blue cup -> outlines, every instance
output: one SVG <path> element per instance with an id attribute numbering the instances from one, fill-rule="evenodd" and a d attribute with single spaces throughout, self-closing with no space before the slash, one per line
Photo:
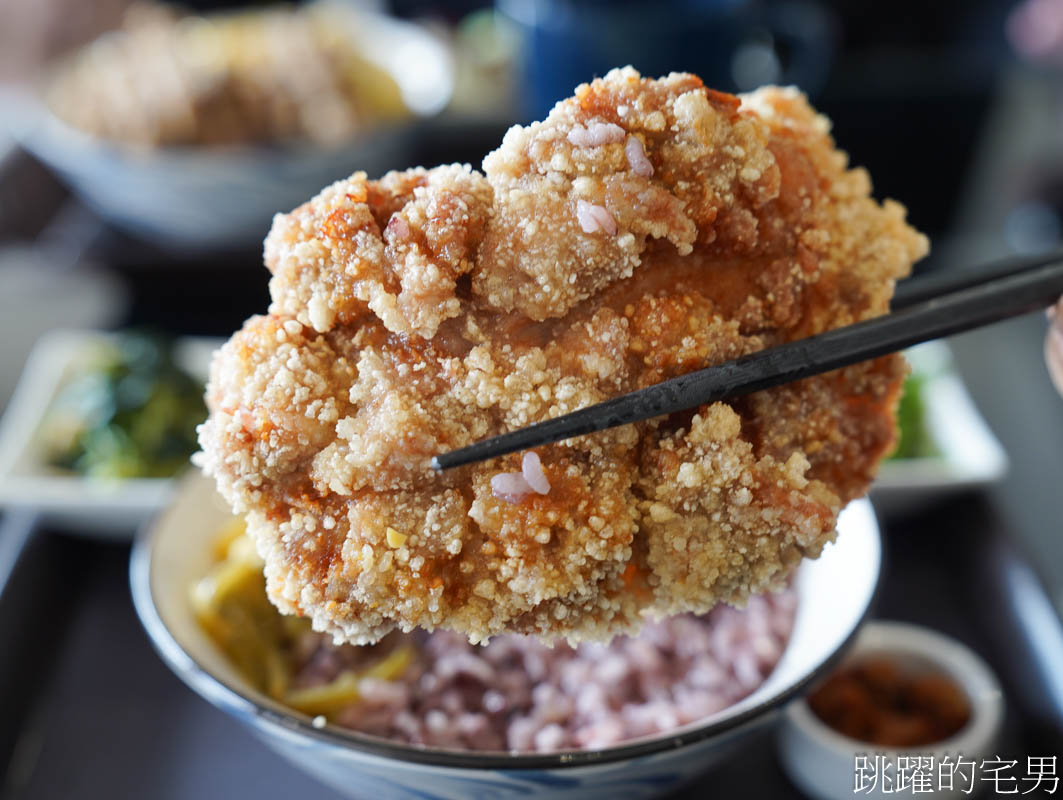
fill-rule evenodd
<path id="1" fill-rule="evenodd" d="M 836 27 L 833 15 L 812 0 L 761 3 L 756 0 L 570 0 L 497 0 L 497 9 L 515 25 L 524 40 L 520 63 L 524 96 L 519 98 L 521 111 L 531 118 L 542 118 L 556 101 L 570 95 L 575 86 L 616 67 L 630 64 L 650 78 L 676 71 L 695 72 L 712 88 L 728 91 L 744 91 L 765 83 L 794 84 L 814 96 L 825 82 L 835 50 Z"/>

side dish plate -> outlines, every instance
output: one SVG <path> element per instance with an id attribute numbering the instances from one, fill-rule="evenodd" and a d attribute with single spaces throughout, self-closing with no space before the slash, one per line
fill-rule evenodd
<path id="1" fill-rule="evenodd" d="M 130 540 L 137 527 L 164 507 L 172 491 L 174 480 L 157 478 L 104 481 L 90 479 L 50 467 L 42 443 L 42 433 L 49 411 L 59 392 L 76 373 L 79 367 L 114 341 L 116 335 L 86 330 L 56 330 L 41 338 L 32 351 L 15 392 L 0 422 L 0 508 L 33 508 L 40 511 L 49 525 L 77 535 L 115 540 Z M 176 359 L 186 371 L 205 382 L 211 351 L 221 344 L 219 340 L 191 337 L 177 340 Z"/>
<path id="2" fill-rule="evenodd" d="M 955 368 L 949 347 L 943 342 L 936 341 L 920 345 L 906 352 L 914 372 L 924 378 L 921 389 L 924 406 L 924 427 L 936 454 L 928 457 L 890 460 L 883 462 L 870 492 L 877 511 L 887 513 L 908 513 L 916 511 L 936 500 L 959 492 L 987 486 L 1002 479 L 1008 471 L 1007 454 L 980 414 Z"/>

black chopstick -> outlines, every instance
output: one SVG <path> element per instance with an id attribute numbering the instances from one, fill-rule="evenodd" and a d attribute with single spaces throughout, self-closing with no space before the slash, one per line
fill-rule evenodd
<path id="1" fill-rule="evenodd" d="M 942 269 L 931 274 L 906 279 L 897 284 L 890 308 L 895 311 L 950 293 L 982 284 L 988 281 L 1016 274 L 1040 266 L 1063 260 L 1063 250 L 1050 253 L 1001 259 L 984 266 L 972 269 Z"/>
<path id="2" fill-rule="evenodd" d="M 751 393 L 881 356 L 929 340 L 941 338 L 1049 306 L 1063 294 L 1063 254 L 1056 253 L 1019 262 L 1011 261 L 979 272 L 976 279 L 970 272 L 948 278 L 960 288 L 913 303 L 902 299 L 903 308 L 892 313 L 764 350 L 744 357 L 683 375 L 580 410 L 435 456 L 431 463 L 436 470 L 445 470 L 518 451 Z"/>

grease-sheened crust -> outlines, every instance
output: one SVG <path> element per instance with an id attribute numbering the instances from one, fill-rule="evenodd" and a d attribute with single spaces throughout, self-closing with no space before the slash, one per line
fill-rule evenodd
<path id="1" fill-rule="evenodd" d="M 925 238 L 906 225 L 901 205 L 871 200 L 869 178 L 833 146 L 826 123 L 796 90 L 768 88 L 740 97 L 713 92 L 690 74 L 646 81 L 628 67 L 579 88 L 541 123 L 511 129 L 480 173 L 459 165 L 389 174 L 376 182 L 357 172 L 275 222 L 264 247 L 273 301 L 267 316 L 252 318 L 216 355 L 208 392 L 211 417 L 201 428 L 202 464 L 247 524 L 266 562 L 269 596 L 283 611 L 311 616 L 315 627 L 357 644 L 374 640 L 395 627 L 452 628 L 477 641 L 510 629 L 552 638 L 603 638 L 637 628 L 644 616 L 701 610 L 779 585 L 802 557 L 815 557 L 832 537 L 839 508 L 864 491 L 895 436 L 892 414 L 906 367 L 896 355 L 691 413 L 629 426 L 538 449 L 551 491 L 510 503 L 492 495 L 491 476 L 521 469 L 518 455 L 437 475 L 429 467 L 430 456 L 725 359 L 886 312 L 894 284 L 928 248 Z"/>

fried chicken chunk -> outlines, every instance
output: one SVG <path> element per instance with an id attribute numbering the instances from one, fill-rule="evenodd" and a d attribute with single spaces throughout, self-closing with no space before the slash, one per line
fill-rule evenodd
<path id="1" fill-rule="evenodd" d="M 201 427 L 202 465 L 247 524 L 265 563 L 270 597 L 282 611 L 310 616 L 316 628 L 353 643 L 372 642 L 394 628 L 451 628 L 479 642 L 506 630 L 574 640 L 634 631 L 645 617 L 699 611 L 781 585 L 802 557 L 815 557 L 833 536 L 838 510 L 864 492 L 895 435 L 892 415 L 906 367 L 895 355 L 743 398 L 538 449 L 530 464 L 518 454 L 439 475 L 429 468 L 431 456 L 711 364 L 886 312 L 894 285 L 927 250 L 927 239 L 906 225 L 901 205 L 871 200 L 869 178 L 832 145 L 827 124 L 795 89 L 767 88 L 738 97 L 709 90 L 692 74 L 647 81 L 627 67 L 579 88 L 542 122 L 511 129 L 480 171 L 457 165 L 389 174 L 376 182 L 357 172 L 287 215 L 278 215 L 264 246 L 273 301 L 267 316 L 253 317 L 215 356 L 208 393 L 210 419 Z"/>

